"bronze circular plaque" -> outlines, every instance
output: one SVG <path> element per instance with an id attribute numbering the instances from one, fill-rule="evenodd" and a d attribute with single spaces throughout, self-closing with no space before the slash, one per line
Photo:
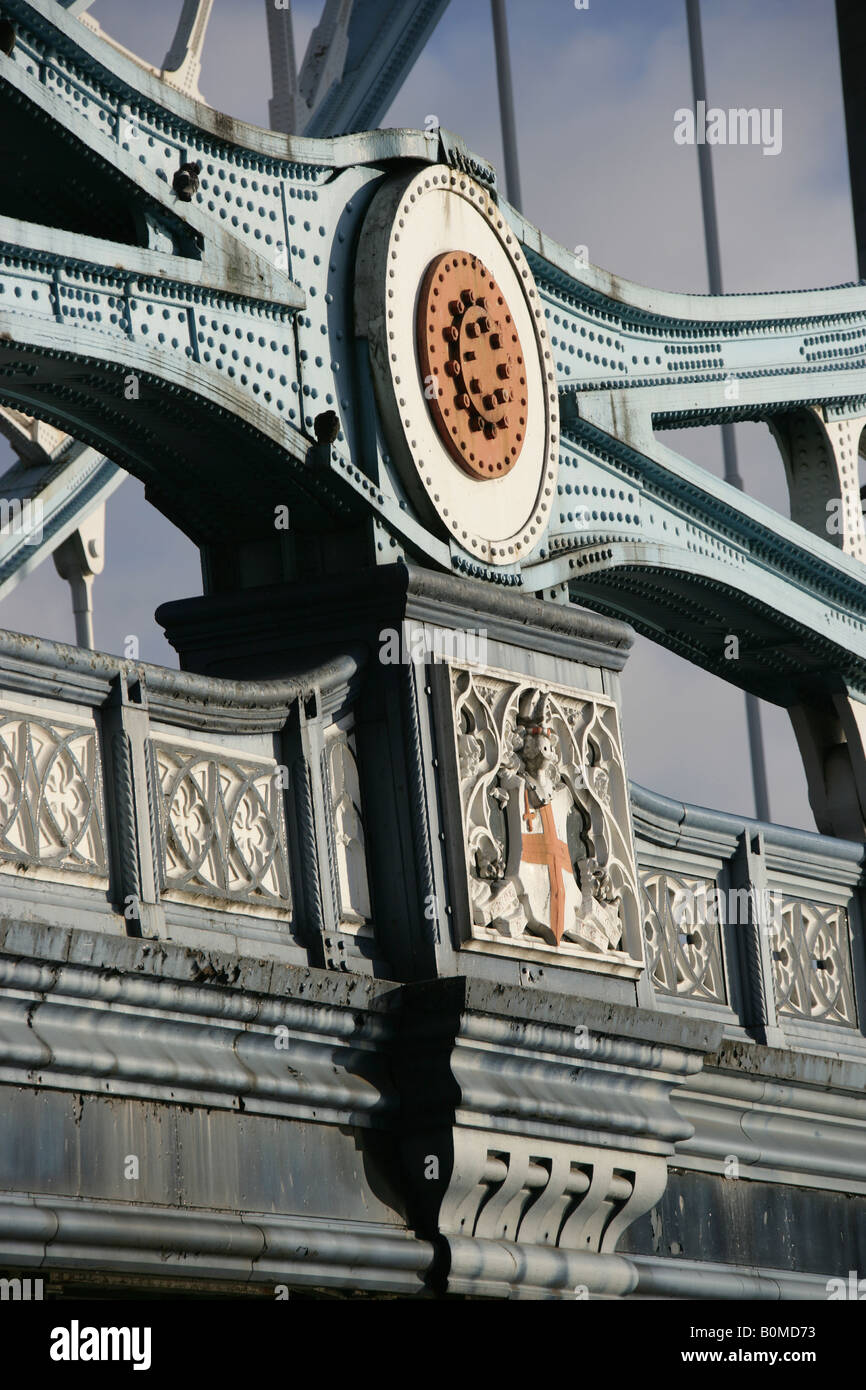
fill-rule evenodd
<path id="1" fill-rule="evenodd" d="M 439 434 L 454 459 L 467 474 L 480 481 L 505 477 L 517 463 L 526 435 L 528 393 L 524 360 L 518 333 L 503 294 L 493 275 L 477 257 L 463 251 L 452 251 L 435 258 L 428 267 L 421 287 L 417 317 L 418 354 L 429 408 Z"/>

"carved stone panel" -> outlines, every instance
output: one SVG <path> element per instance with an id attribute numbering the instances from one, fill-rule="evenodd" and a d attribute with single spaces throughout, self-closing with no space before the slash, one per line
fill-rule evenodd
<path id="1" fill-rule="evenodd" d="M 362 926 L 370 921 L 371 913 L 359 777 L 350 733 L 334 727 L 327 738 L 324 755 L 325 783 L 329 814 L 329 851 L 340 926 L 354 928 Z"/>
<path id="2" fill-rule="evenodd" d="M 848 935 L 848 915 L 844 908 L 836 905 L 821 905 L 794 898 L 784 898 L 774 920 L 770 943 L 777 1008 L 780 1018 L 820 1021 L 845 1026 L 856 1026 L 857 1021 Z"/>
<path id="3" fill-rule="evenodd" d="M 267 911 L 291 909 L 282 789 L 277 764 L 215 749 L 208 751 L 160 740 L 151 744 L 157 772 L 163 887 L 164 892 L 221 899 L 235 908 L 247 903 Z"/>
<path id="4" fill-rule="evenodd" d="M 0 711 L 0 858 L 8 867 L 33 866 L 45 876 L 54 877 L 57 871 L 103 878 L 107 876 L 101 765 L 95 728 L 42 717 L 29 717 L 20 712 Z"/>
<path id="5" fill-rule="evenodd" d="M 454 1179 L 443 1201 L 439 1223 L 443 1233 L 483 1241 L 500 1241 L 611 1254 L 625 1230 L 660 1199 L 667 1181 L 665 1156 L 582 1145 L 556 1143 L 514 1135 L 489 1137 L 459 1128 L 454 1135 Z"/>
<path id="6" fill-rule="evenodd" d="M 715 882 L 651 869 L 640 876 L 644 895 L 644 931 L 648 967 L 655 989 L 665 994 L 723 1004 L 727 1002 L 720 936 L 721 915 L 718 906 L 718 890 Z"/>
<path id="7" fill-rule="evenodd" d="M 568 964 L 634 975 L 642 968 L 641 917 L 627 790 L 616 705 L 605 697 L 536 683 L 495 671 L 471 669 L 450 667 L 450 691 L 469 901 L 469 935 L 472 942 L 518 954 L 540 953 Z"/>

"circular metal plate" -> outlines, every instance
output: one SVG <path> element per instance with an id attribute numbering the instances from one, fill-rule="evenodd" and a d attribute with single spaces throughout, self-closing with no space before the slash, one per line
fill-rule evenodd
<path id="1" fill-rule="evenodd" d="M 544 326 L 544 310 L 530 270 L 512 229 L 484 186 L 445 166 L 433 166 L 409 179 L 394 180 L 380 189 L 367 213 L 358 252 L 356 283 L 356 332 L 370 341 L 370 361 L 390 456 L 411 499 L 424 521 L 445 532 L 469 555 L 491 565 L 510 566 L 530 554 L 541 543 L 555 497 L 558 462 L 558 399 L 552 355 Z M 480 335 L 491 340 L 498 332 L 500 347 L 488 341 L 483 358 L 472 358 Z M 476 299 L 460 314 L 455 303 L 469 289 Z M 499 376 L 499 366 L 510 367 L 512 376 Z M 478 298 L 486 299 L 486 309 L 473 307 Z M 498 389 L 509 392 L 507 401 L 497 398 Z M 512 331 L 510 345 L 502 334 L 505 327 Z"/>

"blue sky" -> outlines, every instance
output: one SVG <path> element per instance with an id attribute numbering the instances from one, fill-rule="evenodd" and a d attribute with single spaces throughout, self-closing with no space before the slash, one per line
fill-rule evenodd
<path id="1" fill-rule="evenodd" d="M 589 9 L 576 11 L 572 0 L 509 0 L 508 8 L 525 214 L 566 246 L 586 244 L 592 261 L 640 282 L 670 289 L 707 290 L 695 149 L 673 143 L 674 110 L 691 102 L 684 0 L 589 0 Z M 708 98 L 713 105 L 782 108 L 784 148 L 774 159 L 749 146 L 718 147 L 714 153 L 725 287 L 728 291 L 805 287 L 856 279 L 834 5 L 825 0 L 702 0 Z M 742 694 L 640 639 L 624 676 L 624 729 L 631 776 L 656 790 L 720 808 L 753 815 Z M 120 653 L 126 633 L 139 635 L 142 659 L 177 664 L 152 616 L 160 601 L 201 592 L 197 551 L 145 502 L 140 484 L 130 479 L 108 504 L 107 568 L 95 588 L 97 646 Z M 454 0 L 382 124 L 421 127 L 430 113 L 502 169 L 489 0 Z M 200 85 L 211 105 L 266 126 L 269 85 L 264 0 L 215 0 Z M 152 62 L 163 60 L 180 10 L 180 0 L 96 0 L 91 12 L 112 35 Z M 71 641 L 73 630 L 68 592 L 49 561 L 0 606 L 0 621 L 7 627 Z M 814 829 L 796 746 L 784 711 L 764 707 L 773 819 Z M 750 493 L 787 514 L 782 462 L 765 425 L 738 426 L 741 470 Z M 709 429 L 665 434 L 663 441 L 720 474 L 718 431 Z M 321 11 L 320 1 L 293 6 L 299 56 Z"/>

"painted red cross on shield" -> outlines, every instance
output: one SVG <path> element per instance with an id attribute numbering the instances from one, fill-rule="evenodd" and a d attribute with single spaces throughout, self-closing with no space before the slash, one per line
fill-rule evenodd
<path id="1" fill-rule="evenodd" d="M 522 834 L 522 862 L 547 866 L 551 895 L 551 928 L 558 946 L 564 929 L 565 889 L 563 874 L 573 875 L 573 865 L 567 844 L 558 838 L 552 807 L 547 803 L 539 808 L 542 827 L 541 833 Z M 531 825 L 539 811 L 530 808 L 527 794 L 525 801 L 527 825 Z"/>

